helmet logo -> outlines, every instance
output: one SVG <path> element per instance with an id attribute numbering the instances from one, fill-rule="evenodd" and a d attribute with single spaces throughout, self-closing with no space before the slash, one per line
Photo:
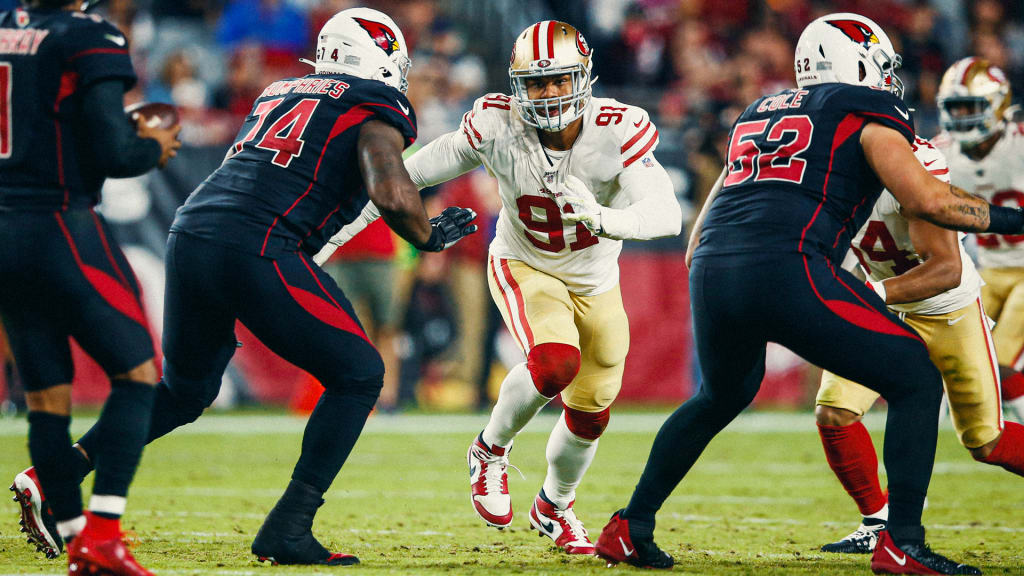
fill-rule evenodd
<path id="1" fill-rule="evenodd" d="M 545 68 L 550 67 L 552 63 L 550 60 L 546 59 L 542 59 L 537 62 L 537 67 L 541 68 Z"/>
<path id="2" fill-rule="evenodd" d="M 862 45 L 864 48 L 868 48 L 871 44 L 879 44 L 880 42 L 876 34 L 864 23 L 854 20 L 832 20 L 826 22 L 830 25 L 838 29 L 855 42 Z"/>
<path id="3" fill-rule="evenodd" d="M 27 11 L 22 8 L 17 8 L 15 11 L 16 25 L 20 28 L 27 27 L 30 21 L 30 17 Z"/>
<path id="4" fill-rule="evenodd" d="M 360 18 L 353 18 L 370 36 L 376 45 L 386 52 L 389 56 L 398 51 L 400 47 L 396 35 L 393 30 L 385 24 Z"/>
<path id="5" fill-rule="evenodd" d="M 591 52 L 591 49 L 582 34 L 577 30 L 576 35 L 576 42 L 577 48 L 580 54 L 585 57 L 590 56 Z"/>

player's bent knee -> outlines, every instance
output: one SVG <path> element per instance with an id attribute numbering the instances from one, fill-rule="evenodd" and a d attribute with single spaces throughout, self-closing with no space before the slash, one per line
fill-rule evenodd
<path id="1" fill-rule="evenodd" d="M 581 354 L 579 349 L 572 345 L 561 343 L 544 343 L 536 346 L 528 353 L 527 366 L 534 384 L 540 394 L 546 397 L 554 397 L 571 384 L 581 368 Z"/>
<path id="2" fill-rule="evenodd" d="M 153 359 L 150 359 L 126 372 L 119 374 L 110 376 L 111 380 L 124 380 L 146 384 L 155 385 L 159 379 L 157 370 Z"/>
<path id="3" fill-rule="evenodd" d="M 824 426 L 849 426 L 861 420 L 862 416 L 856 413 L 846 409 L 818 404 L 815 408 L 815 415 L 817 424 Z"/>
<path id="4" fill-rule="evenodd" d="M 982 461 L 988 457 L 996 447 L 1001 437 L 1001 431 L 994 426 L 988 425 L 979 425 L 963 430 L 960 434 L 960 440 L 962 445 L 971 453 L 972 457 L 976 460 Z"/>
<path id="5" fill-rule="evenodd" d="M 565 417 L 567 428 L 576 436 L 589 440 L 595 440 L 601 436 L 609 423 L 610 415 L 609 407 L 599 412 L 585 412 L 574 409 L 567 406 L 565 409 Z"/>

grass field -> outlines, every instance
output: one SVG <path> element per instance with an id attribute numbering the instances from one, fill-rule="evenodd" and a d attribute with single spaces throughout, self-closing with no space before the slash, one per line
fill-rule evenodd
<path id="1" fill-rule="evenodd" d="M 526 514 L 545 473 L 544 446 L 554 415 L 543 414 L 518 438 L 511 460 L 525 473 L 526 481 L 510 470 L 510 487 L 517 516 L 512 528 L 501 532 L 486 527 L 474 514 L 469 503 L 465 450 L 485 421 L 484 416 L 374 416 L 330 493 L 313 530 L 330 548 L 359 555 L 363 564 L 349 568 L 273 568 L 256 562 L 248 547 L 264 516 L 284 488 L 298 453 L 303 420 L 276 414 L 214 414 L 149 446 L 132 490 L 125 527 L 137 533 L 136 557 L 159 575 L 327 574 L 342 570 L 364 574 L 609 574 L 600 560 L 565 556 L 529 530 Z M 854 506 L 827 468 L 810 414 L 747 414 L 717 438 L 659 515 L 658 542 L 676 557 L 678 574 L 867 574 L 868 557 L 823 555 L 817 547 L 854 529 L 859 519 Z M 932 547 L 993 574 L 1024 574 L 1024 481 L 1000 469 L 973 462 L 946 424 L 940 435 L 938 457 L 925 519 Z M 665 415 L 616 413 L 578 496 L 577 510 L 595 538 L 611 513 L 625 503 L 644 465 L 653 436 Z M 66 574 L 65 560 L 48 561 L 20 540 L 15 503 L 5 499 L 0 508 L 0 574 Z M 24 420 L 0 420 L 0 479 L 6 482 L 28 462 Z M 881 428 L 881 413 L 868 421 L 876 435 Z M 89 420 L 82 417 L 74 428 L 82 430 Z M 615 574 L 633 571 L 621 565 Z"/>

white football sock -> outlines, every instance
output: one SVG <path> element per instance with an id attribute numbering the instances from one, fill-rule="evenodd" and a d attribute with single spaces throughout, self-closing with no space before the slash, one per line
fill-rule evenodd
<path id="1" fill-rule="evenodd" d="M 77 536 L 84 528 L 86 524 L 86 519 L 83 514 L 74 518 L 56 523 L 57 531 L 60 537 L 66 541 L 67 541 Z"/>
<path id="2" fill-rule="evenodd" d="M 867 515 L 866 517 L 870 518 L 879 519 L 888 522 L 888 516 L 889 510 L 887 502 L 878 512 Z"/>
<path id="3" fill-rule="evenodd" d="M 499 392 L 499 396 L 491 413 L 490 419 L 482 434 L 485 444 L 507 447 L 518 433 L 551 398 L 540 395 L 533 382 L 525 362 L 512 368 L 503 381 Z"/>
<path id="4" fill-rule="evenodd" d="M 582 438 L 574 434 L 567 428 L 564 410 L 556 424 L 549 438 L 546 449 L 546 455 L 549 465 L 543 488 L 544 492 L 548 499 L 560 509 L 566 508 L 575 498 L 575 491 L 594 458 L 598 443 L 598 439 L 590 440 Z"/>

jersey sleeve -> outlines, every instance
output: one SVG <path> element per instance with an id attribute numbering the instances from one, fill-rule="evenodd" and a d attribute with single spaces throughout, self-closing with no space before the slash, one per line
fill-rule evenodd
<path id="1" fill-rule="evenodd" d="M 860 86 L 845 86 L 836 94 L 841 100 L 842 108 L 859 116 L 868 122 L 875 122 L 896 130 L 904 136 L 909 143 L 913 143 L 915 137 L 914 120 L 911 111 L 901 99 L 886 91 Z"/>
<path id="2" fill-rule="evenodd" d="M 415 115 L 411 104 L 405 95 L 396 89 L 378 81 L 366 81 L 360 83 L 360 93 L 361 104 L 370 108 L 373 112 L 373 116 L 365 118 L 367 121 L 371 119 L 380 120 L 398 129 L 404 138 L 406 147 L 410 146 L 417 139 L 417 127 Z"/>
<path id="3" fill-rule="evenodd" d="M 494 141 L 501 132 L 503 127 L 508 125 L 508 117 L 511 112 L 511 98 L 505 95 L 496 93 L 486 95 L 476 100 L 472 109 L 463 116 L 460 126 L 460 130 L 473 150 L 481 154 L 487 154 L 493 147 Z"/>
<path id="4" fill-rule="evenodd" d="M 948 165 L 944 153 L 929 140 L 917 137 L 912 145 L 915 156 L 928 172 L 943 182 L 947 183 L 951 182 Z"/>
<path id="5" fill-rule="evenodd" d="M 653 162 L 653 153 L 659 141 L 659 132 L 644 109 L 630 106 L 625 113 L 625 121 L 621 122 L 624 127 L 619 137 L 620 141 L 619 153 L 623 169 L 628 168 L 638 162 L 645 163 Z"/>
<path id="6" fill-rule="evenodd" d="M 137 79 L 129 54 L 127 38 L 114 26 L 108 22 L 91 15 L 81 15 L 86 21 L 80 26 L 72 26 L 65 37 L 65 61 L 68 67 L 78 75 L 79 86 L 84 88 L 100 80 L 113 79 L 123 80 L 127 90 L 136 84 Z"/>

